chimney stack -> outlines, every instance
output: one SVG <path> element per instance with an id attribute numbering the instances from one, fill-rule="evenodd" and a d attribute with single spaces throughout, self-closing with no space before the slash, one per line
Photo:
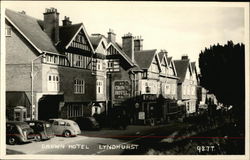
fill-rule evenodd
<path id="1" fill-rule="evenodd" d="M 127 55 L 129 56 L 133 63 L 134 61 L 134 38 L 131 33 L 127 33 L 129 34 L 125 34 L 122 38 L 122 48 L 123 50 L 126 54 Z"/>
<path id="2" fill-rule="evenodd" d="M 108 36 L 108 42 L 115 42 L 116 40 L 116 35 L 113 30 L 114 29 L 109 29 Z"/>
<path id="3" fill-rule="evenodd" d="M 66 16 L 65 16 L 63 21 L 62 19 L 63 26 L 68 26 L 72 24 L 72 21 L 70 21 L 70 18 Z"/>
<path id="4" fill-rule="evenodd" d="M 59 14 L 56 9 L 52 7 L 53 8 L 47 8 L 45 9 L 45 13 L 43 13 L 44 15 L 44 31 L 51 39 L 54 43 L 57 43 L 59 40 Z"/>
<path id="5" fill-rule="evenodd" d="M 166 58 L 168 56 L 168 52 L 164 49 L 160 49 L 162 50 L 160 52 L 165 54 Z"/>
<path id="6" fill-rule="evenodd" d="M 184 60 L 188 60 L 188 55 L 182 55 L 181 59 Z"/>
<path id="7" fill-rule="evenodd" d="M 134 43 L 134 51 L 139 51 L 143 50 L 143 38 L 142 40 L 141 36 L 137 36 L 136 38 L 135 36 Z"/>

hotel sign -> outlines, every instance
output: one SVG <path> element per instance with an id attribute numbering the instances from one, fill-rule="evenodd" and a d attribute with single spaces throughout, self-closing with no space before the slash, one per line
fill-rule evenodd
<path id="1" fill-rule="evenodd" d="M 124 81 L 120 80 L 119 81 L 115 81 L 114 84 L 114 98 L 116 99 L 120 99 L 120 100 L 129 98 L 130 96 L 131 87 L 128 81 Z"/>

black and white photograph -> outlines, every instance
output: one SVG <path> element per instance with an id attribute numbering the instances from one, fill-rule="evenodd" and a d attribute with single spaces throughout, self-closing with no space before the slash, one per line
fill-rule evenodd
<path id="1" fill-rule="evenodd" d="M 228 159 L 233 158 L 245 160 L 249 159 L 249 2 L 174 2 L 90 1 L 1 1 L 1 7 L 1 148 L 1 159 L 22 158 L 33 158 L 47 159 L 56 158 L 63 159 L 91 157 L 109 156 L 120 155 L 116 158 L 145 159 L 149 155 L 155 158 L 169 158 L 176 159 L 181 156 L 185 159 L 198 159 L 213 155 L 213 159 Z"/>

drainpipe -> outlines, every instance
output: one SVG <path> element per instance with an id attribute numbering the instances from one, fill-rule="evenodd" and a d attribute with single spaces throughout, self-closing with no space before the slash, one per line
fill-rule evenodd
<path id="1" fill-rule="evenodd" d="M 30 110 L 31 114 L 31 118 L 30 116 L 31 120 L 37 119 L 37 117 L 34 117 L 33 119 L 33 107 L 35 110 L 34 99 L 34 81 L 33 83 L 34 79 L 34 61 L 42 57 L 43 58 L 44 58 L 46 53 L 44 53 L 40 55 L 39 56 L 32 60 L 31 65 L 31 112 Z"/>

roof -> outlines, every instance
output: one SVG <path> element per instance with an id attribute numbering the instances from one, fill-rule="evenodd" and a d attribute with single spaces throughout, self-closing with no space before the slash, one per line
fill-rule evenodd
<path id="1" fill-rule="evenodd" d="M 41 20 L 36 19 L 25 14 L 20 13 L 13 11 L 9 9 L 6 9 L 5 13 L 6 15 L 6 19 L 23 35 L 26 40 L 38 50 L 38 52 L 42 53 L 43 52 L 47 52 L 58 53 L 58 52 L 50 38 L 42 29 L 40 25 L 41 21 Z"/>
<path id="2" fill-rule="evenodd" d="M 137 62 L 134 63 L 136 64 L 131 70 L 131 71 L 140 72 L 142 72 L 142 68 L 141 70 L 140 65 L 139 67 Z"/>
<path id="3" fill-rule="evenodd" d="M 60 41 L 58 45 L 58 47 L 65 49 L 67 49 L 71 43 L 77 35 L 80 30 L 83 30 L 85 37 L 86 38 L 90 48 L 93 53 L 94 51 L 94 49 L 92 45 L 88 35 L 84 26 L 83 23 L 79 23 L 77 24 L 73 24 L 64 26 L 60 26 L 59 29 L 59 35 Z"/>
<path id="4" fill-rule="evenodd" d="M 136 61 L 140 68 L 144 69 L 148 69 L 149 68 L 156 53 L 156 49 L 152 49 L 154 50 L 148 50 L 136 51 L 134 54 L 135 61 Z"/>
<path id="5" fill-rule="evenodd" d="M 196 68 L 195 62 L 191 62 L 191 66 L 193 72 L 194 70 L 195 72 Z"/>
<path id="6" fill-rule="evenodd" d="M 184 81 L 188 67 L 189 67 L 189 60 L 175 60 L 174 62 L 177 74 L 180 79 L 179 78 L 179 82 L 183 83 L 182 82 Z"/>
<path id="7" fill-rule="evenodd" d="M 102 39 L 102 36 L 91 36 L 89 37 L 92 45 L 94 49 L 95 51 L 96 49 L 97 48 L 99 44 Z"/>
<path id="8" fill-rule="evenodd" d="M 158 53 L 160 61 L 162 61 L 162 60 L 165 54 L 166 57 L 166 53 L 164 52 L 160 52 Z"/>
<path id="9" fill-rule="evenodd" d="M 108 47 L 107 45 L 107 49 L 110 45 L 113 45 L 118 51 L 122 57 L 126 60 L 127 60 L 128 63 L 132 66 L 136 65 L 135 64 L 124 52 L 125 51 L 121 50 L 120 45 L 119 47 L 119 43 L 118 45 L 115 41 L 115 43 L 113 42 L 109 42 Z"/>
<path id="10" fill-rule="evenodd" d="M 59 37 L 60 41 L 59 43 L 60 47 L 66 47 L 70 42 L 75 35 L 77 31 L 81 28 L 82 24 L 83 23 L 77 23 L 79 24 L 75 24 L 64 26 L 60 26 L 59 29 Z"/>
<path id="11" fill-rule="evenodd" d="M 167 62 L 169 66 L 172 60 L 172 57 L 167 57 Z"/>

